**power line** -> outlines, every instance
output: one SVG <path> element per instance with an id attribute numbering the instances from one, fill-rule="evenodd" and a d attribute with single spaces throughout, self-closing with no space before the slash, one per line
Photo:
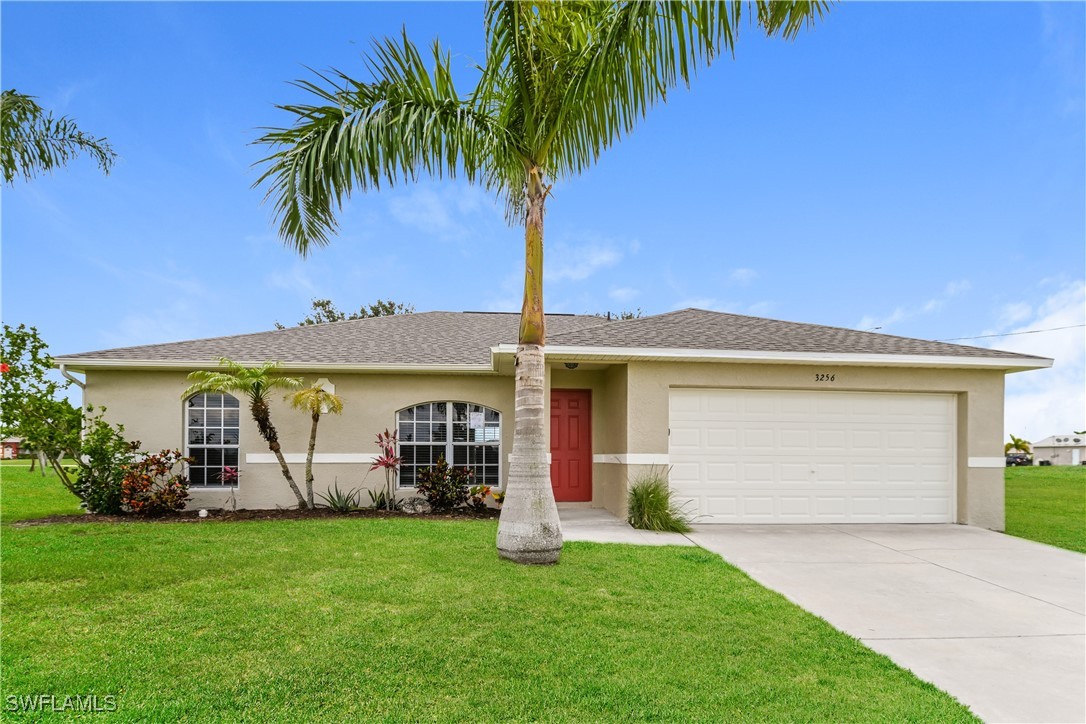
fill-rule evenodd
<path id="1" fill-rule="evenodd" d="M 1000 337 L 1039 333 L 1077 328 L 1086 327 L 1086 324 L 1078 324 L 1045 329 L 1034 330 L 1030 330 L 1008 333 L 983 335 L 977 336 L 936 340 L 942 342 L 960 341 L 967 340 Z"/>

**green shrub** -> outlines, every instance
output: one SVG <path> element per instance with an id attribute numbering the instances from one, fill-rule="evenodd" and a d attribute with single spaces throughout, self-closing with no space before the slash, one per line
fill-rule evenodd
<path id="1" fill-rule="evenodd" d="M 92 513 L 117 515 L 126 512 L 122 494 L 122 486 L 127 466 L 135 460 L 140 443 L 127 441 L 123 436 L 124 428 L 111 426 L 99 416 L 87 419 L 87 426 L 80 447 L 80 456 L 76 459 L 79 469 L 74 487 L 87 510 Z"/>
<path id="2" fill-rule="evenodd" d="M 337 480 L 332 488 L 327 488 L 327 495 L 317 494 L 320 498 L 324 500 L 329 508 L 334 511 L 343 513 L 355 511 L 361 508 L 360 501 L 360 493 L 358 488 L 345 491 L 340 491 Z"/>
<path id="3" fill-rule="evenodd" d="M 458 468 L 450 467 L 442 455 L 436 465 L 420 470 L 417 475 L 416 491 L 429 502 L 433 512 L 444 512 L 463 505 L 468 501 L 473 472 L 467 468 Z"/>
<path id="4" fill-rule="evenodd" d="M 628 521 L 635 528 L 647 530 L 685 533 L 691 530 L 689 519 L 678 504 L 673 501 L 666 475 L 653 470 L 630 485 L 628 496 Z"/>

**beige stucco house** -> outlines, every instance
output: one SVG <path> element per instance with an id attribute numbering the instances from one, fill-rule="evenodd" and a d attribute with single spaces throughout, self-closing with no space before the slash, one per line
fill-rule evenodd
<path id="1" fill-rule="evenodd" d="M 1045 461 L 1052 465 L 1079 465 L 1086 464 L 1086 434 L 1072 433 L 1051 436 L 1032 444 L 1034 465 L 1038 465 Z"/>
<path id="2" fill-rule="evenodd" d="M 651 470 L 666 471 L 675 495 L 701 523 L 836 523 L 961 522 L 1002 530 L 1004 519 L 1002 424 L 1005 374 L 1050 366 L 1052 360 L 1006 352 L 829 327 L 688 309 L 639 319 L 614 321 L 593 316 L 549 315 L 547 348 L 552 478 L 556 499 L 623 513 L 628 483 Z M 404 463 L 401 488 L 407 496 L 417 471 L 444 455 L 455 464 L 472 466 L 479 481 L 500 488 L 506 485 L 513 433 L 515 355 L 518 321 L 516 314 L 433 312 L 349 321 L 228 337 L 65 355 L 55 360 L 65 371 L 85 373 L 85 402 L 100 407 L 146 449 L 181 448 L 195 458 L 191 507 L 286 508 L 295 502 L 241 400 L 209 394 L 182 400 L 189 371 L 213 367 L 220 356 L 251 364 L 279 359 L 287 372 L 324 385 L 346 400 L 343 414 L 322 419 L 316 458 L 317 489 L 382 485 L 380 472 L 369 473 L 377 431 L 398 429 Z M 300 480 L 310 419 L 280 402 L 272 411 L 287 458 Z M 222 484 L 222 465 L 241 468 L 237 484 Z"/>

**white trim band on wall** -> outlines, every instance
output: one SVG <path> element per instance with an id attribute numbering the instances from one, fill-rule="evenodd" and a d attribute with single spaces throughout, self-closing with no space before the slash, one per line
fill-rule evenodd
<path id="1" fill-rule="evenodd" d="M 968 468 L 1003 468 L 1007 465 L 1005 458 L 999 457 L 968 457 Z"/>
<path id="2" fill-rule="evenodd" d="M 367 453 L 315 453 L 313 463 L 318 464 L 352 464 L 372 464 L 377 458 L 377 454 Z M 276 456 L 271 453 L 247 453 L 244 460 L 248 464 L 271 464 L 278 463 Z M 287 463 L 306 463 L 306 453 L 284 453 L 283 455 Z"/>
<path id="3" fill-rule="evenodd" d="M 669 454 L 662 454 L 636 453 L 634 454 L 605 454 L 593 455 L 593 462 L 605 464 L 650 465 L 658 465 L 665 466 L 669 465 Z"/>

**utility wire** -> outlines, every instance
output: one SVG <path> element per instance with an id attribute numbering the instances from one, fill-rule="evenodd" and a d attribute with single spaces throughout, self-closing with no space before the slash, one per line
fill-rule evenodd
<path id="1" fill-rule="evenodd" d="M 983 335 L 977 336 L 946 339 L 936 341 L 944 342 L 968 340 L 1029 334 L 1031 334 L 1077 328 L 1086 327 L 1086 324 L 1078 324 L 1045 329 L 1034 330 L 1030 330 L 1008 333 Z"/>

